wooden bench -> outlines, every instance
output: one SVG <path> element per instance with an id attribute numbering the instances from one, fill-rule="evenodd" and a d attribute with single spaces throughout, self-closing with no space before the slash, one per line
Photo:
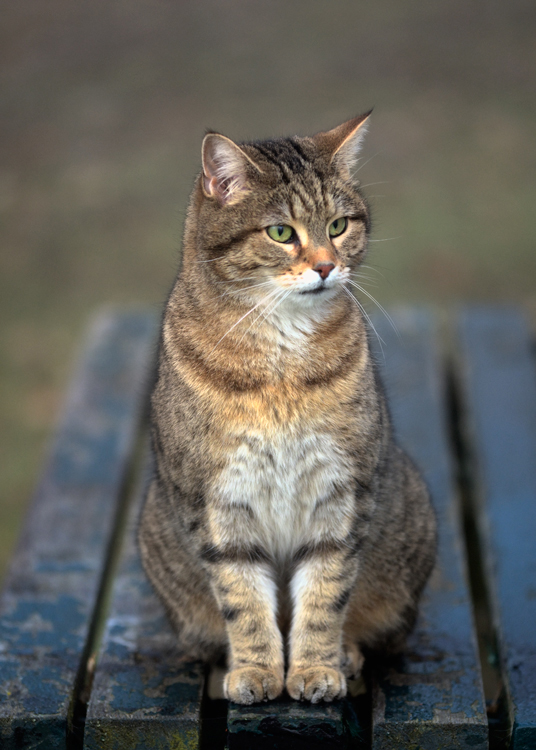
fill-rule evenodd
<path id="1" fill-rule="evenodd" d="M 536 376 L 529 332 L 521 314 L 513 309 L 467 308 L 441 336 L 436 319 L 426 310 L 401 310 L 394 312 L 399 338 L 384 320 L 374 320 L 386 355 L 379 353 L 398 437 L 422 469 L 430 486 L 440 522 L 440 560 L 425 594 L 418 624 L 404 655 L 388 663 L 369 664 L 366 675 L 368 693 L 331 704 L 312 706 L 284 699 L 246 708 L 207 698 L 205 671 L 201 665 L 184 661 L 161 607 L 140 568 L 134 533 L 143 492 L 146 458 L 145 404 L 157 338 L 157 320 L 149 312 L 103 312 L 93 323 L 7 580 L 0 606 L 0 747 L 82 750 L 161 748 L 168 750 L 264 748 L 488 749 L 488 722 L 493 748 L 536 749 Z M 469 556 L 473 592 L 478 598 L 480 642 L 488 628 L 495 680 L 502 680 L 503 690 L 487 718 L 466 561 Z M 480 566 L 486 583 L 477 591 Z"/>

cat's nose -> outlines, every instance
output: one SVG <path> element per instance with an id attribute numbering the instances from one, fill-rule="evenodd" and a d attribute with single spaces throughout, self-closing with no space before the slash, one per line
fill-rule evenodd
<path id="1" fill-rule="evenodd" d="M 335 266 L 333 263 L 318 263 L 313 270 L 319 273 L 320 277 L 324 280 L 326 279 Z"/>

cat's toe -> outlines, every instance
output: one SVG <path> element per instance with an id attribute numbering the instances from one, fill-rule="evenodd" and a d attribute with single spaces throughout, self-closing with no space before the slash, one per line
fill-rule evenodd
<path id="1" fill-rule="evenodd" d="M 354 643 L 345 643 L 343 646 L 343 651 L 341 661 L 341 670 L 346 677 L 355 679 L 361 674 L 365 659 L 358 646 Z"/>
<path id="2" fill-rule="evenodd" d="M 317 666 L 304 669 L 291 670 L 287 678 L 286 687 L 290 696 L 297 700 L 308 700 L 313 703 L 317 703 L 323 700 L 327 702 L 346 696 L 346 681 L 344 675 L 338 670 L 328 667 Z"/>
<path id="3" fill-rule="evenodd" d="M 250 666 L 229 671 L 225 677 L 224 686 L 224 692 L 227 699 L 236 703 L 248 705 L 255 703 L 274 699 L 279 696 L 283 689 L 284 680 L 282 672 L 254 666 Z"/>

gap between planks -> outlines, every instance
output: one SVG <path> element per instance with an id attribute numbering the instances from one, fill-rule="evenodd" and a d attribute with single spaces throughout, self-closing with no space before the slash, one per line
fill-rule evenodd
<path id="1" fill-rule="evenodd" d="M 70 710 L 71 721 L 69 726 L 66 745 L 68 750 L 83 750 L 84 740 L 85 721 L 100 649 L 107 620 L 111 605 L 113 586 L 125 541 L 128 515 L 136 493 L 144 480 L 146 470 L 148 450 L 147 426 L 145 421 L 140 426 L 115 514 L 112 533 L 106 553 L 104 567 L 98 591 L 97 598 L 79 671 L 76 678 Z"/>

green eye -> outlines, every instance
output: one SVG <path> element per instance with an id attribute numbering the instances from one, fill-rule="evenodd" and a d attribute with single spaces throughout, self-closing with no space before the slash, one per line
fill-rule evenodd
<path id="1" fill-rule="evenodd" d="M 266 230 L 270 238 L 277 242 L 284 243 L 289 242 L 294 236 L 294 231 L 292 227 L 288 225 L 273 225 L 266 228 Z"/>
<path id="2" fill-rule="evenodd" d="M 346 217 L 342 217 L 333 221 L 329 226 L 329 237 L 336 237 L 342 234 L 346 230 L 348 222 Z"/>

